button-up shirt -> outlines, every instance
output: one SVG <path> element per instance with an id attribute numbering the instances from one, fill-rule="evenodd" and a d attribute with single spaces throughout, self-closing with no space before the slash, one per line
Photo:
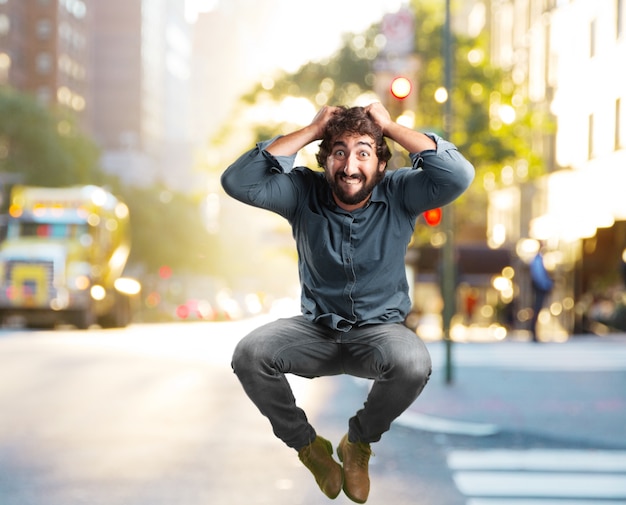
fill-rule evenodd
<path id="1" fill-rule="evenodd" d="M 386 171 L 382 180 L 375 188 L 366 206 L 349 213 L 336 205 L 324 173 L 304 167 L 294 167 L 295 156 L 272 156 L 265 149 L 273 140 L 262 142 L 242 156 L 223 173 L 221 181 L 226 192 L 239 201 L 278 213 L 290 222 L 297 249 L 302 312 L 307 319 L 341 331 L 349 331 L 353 326 L 403 322 L 411 308 L 404 258 L 413 233 L 417 217 L 426 210 L 448 204 L 465 191 L 473 179 L 474 168 L 458 151 L 454 145 L 433 134 L 428 134 L 437 144 L 437 149 L 410 154 L 412 167 Z"/>

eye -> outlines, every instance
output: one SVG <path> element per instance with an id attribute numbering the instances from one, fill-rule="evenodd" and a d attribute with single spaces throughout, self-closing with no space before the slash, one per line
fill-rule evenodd
<path id="1" fill-rule="evenodd" d="M 341 149 L 337 149 L 339 150 L 334 151 L 333 156 L 338 158 L 342 158 L 345 157 L 345 151 Z"/>
<path id="2" fill-rule="evenodd" d="M 360 151 L 359 153 L 359 157 L 364 159 L 370 157 L 370 153 L 367 151 Z"/>

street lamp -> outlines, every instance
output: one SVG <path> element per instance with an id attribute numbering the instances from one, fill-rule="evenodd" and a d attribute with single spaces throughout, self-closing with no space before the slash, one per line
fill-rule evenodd
<path id="1" fill-rule="evenodd" d="M 445 345 L 445 383 L 450 384 L 453 380 L 451 322 L 455 312 L 455 263 L 454 222 L 453 205 L 449 205 L 442 217 L 442 227 L 446 238 L 442 251 L 442 295 L 444 303 L 442 316 L 443 324 L 443 333 Z M 445 50 L 444 55 L 445 74 L 444 83 L 445 98 L 444 107 L 444 135 L 448 140 L 451 135 L 452 101 L 450 96 L 452 81 L 451 21 L 450 0 L 446 0 L 445 7 L 444 43 Z"/>

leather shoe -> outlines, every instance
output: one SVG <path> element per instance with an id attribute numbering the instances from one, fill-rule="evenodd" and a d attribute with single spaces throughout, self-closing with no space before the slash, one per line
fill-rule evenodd
<path id="1" fill-rule="evenodd" d="M 343 464 L 344 480 L 343 489 L 345 494 L 353 501 L 357 503 L 365 503 L 368 497 L 370 488 L 370 482 L 368 472 L 368 463 L 372 452 L 369 444 L 361 442 L 357 442 L 353 443 L 348 440 L 348 433 L 342 439 L 337 448 L 337 453 L 340 460 Z"/>
<path id="2" fill-rule="evenodd" d="M 303 464 L 312 472 L 318 485 L 324 494 L 331 499 L 335 499 L 339 494 L 342 488 L 343 480 L 343 475 L 341 466 L 332 457 L 333 450 L 331 442 L 319 436 L 317 436 L 313 442 L 298 451 L 298 455 Z"/>

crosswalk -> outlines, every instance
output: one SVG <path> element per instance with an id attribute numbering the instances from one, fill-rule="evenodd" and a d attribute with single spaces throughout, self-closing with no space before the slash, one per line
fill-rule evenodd
<path id="1" fill-rule="evenodd" d="M 546 449 L 511 450 L 500 449 L 496 450 L 452 450 L 447 457 L 448 467 L 452 470 L 454 483 L 459 491 L 467 498 L 466 505 L 604 505 L 626 504 L 626 451 Z"/>

